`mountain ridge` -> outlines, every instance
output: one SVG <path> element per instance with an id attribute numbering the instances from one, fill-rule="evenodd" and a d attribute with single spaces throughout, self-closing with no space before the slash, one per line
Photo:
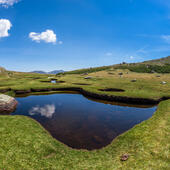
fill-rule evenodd
<path id="1" fill-rule="evenodd" d="M 56 74 L 66 72 L 63 70 L 55 70 L 48 72 L 43 71 L 39 70 L 34 70 L 36 71 L 31 71 L 31 73 L 45 74 Z"/>

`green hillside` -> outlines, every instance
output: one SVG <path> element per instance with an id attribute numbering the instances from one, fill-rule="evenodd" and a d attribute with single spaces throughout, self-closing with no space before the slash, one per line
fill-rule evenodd
<path id="1" fill-rule="evenodd" d="M 120 64 L 107 66 L 98 67 L 90 68 L 81 69 L 67 72 L 60 74 L 80 74 L 91 73 L 101 71 L 107 70 L 122 69 L 127 69 L 133 72 L 144 73 L 170 73 L 170 56 L 166 57 L 161 59 L 145 61 L 141 63 L 126 63 L 124 62 Z"/>
<path id="2" fill-rule="evenodd" d="M 152 64 L 152 65 L 156 64 L 157 65 L 170 64 L 170 56 L 164 58 L 153 60 L 151 60 L 143 62 L 145 64 Z"/>

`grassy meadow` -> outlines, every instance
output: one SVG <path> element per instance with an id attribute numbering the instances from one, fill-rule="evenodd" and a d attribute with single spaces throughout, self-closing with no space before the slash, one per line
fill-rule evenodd
<path id="1" fill-rule="evenodd" d="M 170 138 L 169 134 L 170 128 L 170 100 L 167 100 L 160 103 L 156 112 L 152 118 L 140 124 L 123 134 L 119 136 L 109 145 L 103 149 L 91 151 L 72 149 L 51 137 L 49 133 L 37 122 L 27 117 L 21 116 L 0 116 L 0 169 L 73 169 L 128 169 L 170 169 L 170 152 Z M 0 75 L 0 91 L 10 89 L 10 91 L 6 91 L 7 95 L 15 96 L 15 90 L 44 89 L 53 87 L 57 88 L 70 87 L 80 87 L 90 92 L 118 96 L 125 96 L 139 98 L 158 99 L 162 97 L 170 97 L 170 74 L 146 73 L 140 73 L 132 72 L 127 69 L 117 69 L 109 67 L 102 70 L 93 71 L 85 75 L 80 72 L 76 74 L 75 73 L 54 75 L 12 72 L 7 72 Z M 105 88 L 116 88 L 126 90 L 123 92 L 100 91 Z M 119 158 L 125 153 L 129 154 L 129 160 L 122 162 Z M 50 79 L 56 79 L 64 82 L 54 84 L 50 83 Z M 161 84 L 164 80 L 167 84 Z M 90 76 L 89 80 L 84 78 Z M 131 81 L 135 79 L 135 83 Z"/>
<path id="2" fill-rule="evenodd" d="M 127 69 L 118 69 L 110 68 L 107 70 L 99 71 L 90 73 L 87 75 L 80 74 L 48 75 L 44 74 L 44 75 L 39 74 L 27 73 L 23 73 L 11 72 L 7 74 L 0 77 L 0 91 L 4 90 L 11 89 L 10 93 L 16 90 L 28 90 L 32 88 L 37 89 L 49 88 L 56 87 L 54 88 L 71 87 L 80 87 L 88 91 L 100 94 L 104 94 L 118 96 L 124 96 L 133 97 L 154 99 L 158 99 L 162 97 L 170 97 L 170 74 L 146 73 L 138 73 L 132 72 Z M 100 91 L 107 88 L 117 88 L 125 90 L 124 92 Z M 64 81 L 61 83 L 51 84 L 50 79 L 57 79 L 57 81 Z M 85 77 L 91 77 L 91 79 L 85 79 Z M 164 80 L 167 84 L 161 84 Z M 120 72 L 124 75 L 119 75 Z M 133 79 L 137 82 L 132 82 Z"/>

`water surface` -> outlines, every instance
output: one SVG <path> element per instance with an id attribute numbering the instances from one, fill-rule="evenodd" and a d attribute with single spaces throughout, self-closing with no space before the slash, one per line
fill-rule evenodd
<path id="1" fill-rule="evenodd" d="M 44 128 L 48 130 L 53 137 L 67 145 L 73 148 L 80 149 L 86 149 L 90 150 L 97 149 L 101 148 L 110 144 L 115 137 L 128 130 L 137 124 L 151 117 L 156 109 L 155 105 L 148 108 L 141 108 L 134 106 L 134 107 L 127 105 L 117 105 L 114 103 L 104 103 L 90 100 L 79 94 L 51 94 L 49 95 L 40 95 L 36 96 L 20 97 L 16 98 L 19 103 L 17 110 L 11 115 L 23 115 L 28 116 L 38 121 Z"/>

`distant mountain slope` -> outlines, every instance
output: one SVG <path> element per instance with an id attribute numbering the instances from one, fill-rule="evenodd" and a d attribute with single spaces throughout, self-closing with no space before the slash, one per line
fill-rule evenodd
<path id="1" fill-rule="evenodd" d="M 170 56 L 167 57 L 154 60 L 145 61 L 142 63 L 147 64 L 155 65 L 153 64 L 157 65 L 170 64 Z"/>
<path id="2" fill-rule="evenodd" d="M 34 73 L 43 74 L 47 74 L 47 73 L 43 71 L 37 70 L 38 71 L 33 71 L 30 73 Z"/>
<path id="3" fill-rule="evenodd" d="M 118 64 L 107 66 L 97 67 L 81 69 L 66 72 L 63 74 L 85 74 L 95 72 L 107 70 L 114 69 L 129 69 L 130 71 L 144 73 L 150 73 L 154 72 L 161 73 L 170 73 L 170 56 L 167 57 L 158 59 L 135 63 L 125 63 L 125 62 Z M 167 64 L 169 65 L 166 65 Z M 151 66 L 148 66 L 149 65 Z"/>
<path id="4" fill-rule="evenodd" d="M 34 73 L 45 74 L 56 74 L 66 72 L 63 70 L 55 70 L 50 72 L 46 72 L 38 70 L 37 71 L 33 71 L 30 73 Z"/>
<path id="5" fill-rule="evenodd" d="M 0 67 L 0 74 L 7 72 L 6 71 L 6 69 L 2 67 Z"/>
<path id="6" fill-rule="evenodd" d="M 55 70 L 53 71 L 47 73 L 49 74 L 56 74 L 66 72 L 63 70 Z"/>

